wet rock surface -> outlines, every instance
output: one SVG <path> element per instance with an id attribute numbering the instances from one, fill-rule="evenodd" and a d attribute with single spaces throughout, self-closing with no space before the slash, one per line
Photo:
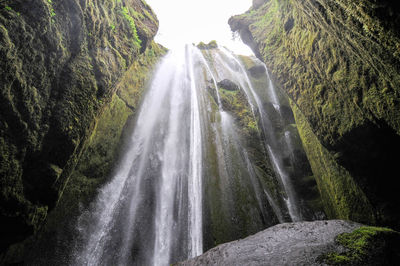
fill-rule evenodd
<path id="1" fill-rule="evenodd" d="M 226 79 L 223 80 L 217 83 L 218 86 L 224 89 L 231 91 L 235 91 L 239 90 L 239 86 L 230 80 Z"/>
<path id="2" fill-rule="evenodd" d="M 384 1 L 376 6 L 372 0 L 352 1 L 345 0 L 335 1 L 287 1 L 272 0 L 268 1 L 253 1 L 253 7 L 245 14 L 232 17 L 229 21 L 232 30 L 240 34 L 242 40 L 252 48 L 256 56 L 265 63 L 276 86 L 284 90 L 292 101 L 292 109 L 296 109 L 296 123 L 320 191 L 324 202 L 324 209 L 330 219 L 341 219 L 392 227 L 398 230 L 400 218 L 399 202 L 392 173 L 397 171 L 395 159 L 400 146 L 399 87 L 399 54 L 398 49 L 400 41 L 398 27 L 400 19 L 397 3 L 390 1 Z"/>
<path id="3" fill-rule="evenodd" d="M 95 129 L 96 120 L 111 101 L 120 78 L 149 46 L 158 28 L 158 22 L 151 8 L 141 0 L 123 1 L 23 1 L 0 1 L 0 93 L 0 221 L 1 227 L 0 253 L 10 245 L 19 242 L 38 231 L 43 224 L 49 211 L 55 207 L 62 194 L 72 172 L 87 144 L 89 138 Z"/>
<path id="4" fill-rule="evenodd" d="M 186 266 L 193 265 L 321 265 L 322 263 L 319 258 L 326 253 L 336 252 L 341 253 L 345 247 L 335 243 L 335 237 L 340 234 L 345 233 L 349 233 L 363 225 L 349 221 L 335 220 L 325 221 L 305 222 L 279 224 L 256 234 L 241 240 L 231 242 L 220 245 L 197 257 L 177 264 Z"/>

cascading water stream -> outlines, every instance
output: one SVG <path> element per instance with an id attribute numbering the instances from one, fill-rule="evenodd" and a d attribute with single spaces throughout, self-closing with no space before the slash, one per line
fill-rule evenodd
<path id="1" fill-rule="evenodd" d="M 213 84 L 214 86 L 217 98 L 218 106 L 221 112 L 222 110 L 222 105 L 218 89 L 218 87 L 215 76 L 213 74 L 207 62 L 203 56 L 201 56 L 201 60 L 204 65 L 206 69 L 208 74 L 211 75 Z"/>
<path id="2" fill-rule="evenodd" d="M 263 149 L 261 134 L 268 135 L 267 141 L 276 140 L 267 113 L 263 106 L 263 100 L 256 92 L 242 64 L 229 51 L 217 49 L 213 52 L 202 51 L 188 44 L 184 49 L 172 50 L 161 60 L 139 110 L 127 150 L 109 183 L 100 190 L 97 198 L 79 218 L 77 224 L 78 234 L 70 262 L 73 265 L 165 265 L 196 256 L 219 243 L 233 240 L 247 236 L 279 222 L 287 221 L 289 212 L 291 220 L 301 220 L 301 215 L 297 208 L 297 201 L 291 189 L 290 179 L 281 166 L 282 157 L 276 149 L 278 142 L 270 143 Z M 225 92 L 223 100 L 217 80 L 230 79 L 239 84 L 239 92 Z M 226 97 L 234 97 L 237 106 L 229 105 Z M 258 132 L 257 117 L 259 115 L 262 134 Z M 282 186 L 286 198 L 282 197 L 278 183 Z M 274 170 L 280 180 L 276 180 L 275 175 L 267 173 Z M 276 94 L 272 102 L 279 104 Z M 237 117 L 248 112 L 248 117 Z M 243 120 L 247 123 L 243 129 Z M 268 156 L 272 162 L 268 164 Z"/>
<path id="3" fill-rule="evenodd" d="M 269 85 L 269 89 L 271 97 L 272 102 L 275 108 L 276 108 L 280 115 L 281 115 L 280 108 L 279 100 L 276 93 L 275 88 L 270 77 L 267 67 L 264 63 L 257 59 L 256 59 L 264 68 L 266 73 Z"/>
<path id="4" fill-rule="evenodd" d="M 243 78 L 238 78 L 236 75 L 236 79 L 246 93 L 247 97 L 250 101 L 254 101 L 260 116 L 261 123 L 264 133 L 268 138 L 265 142 L 272 142 L 267 146 L 267 150 L 272 160 L 276 172 L 280 178 L 282 184 L 287 196 L 285 200 L 292 221 L 298 221 L 302 220 L 297 198 L 291 183 L 281 164 L 281 160 L 279 157 L 276 143 L 277 141 L 269 118 L 260 98 L 254 89 L 242 63 L 228 50 L 225 48 L 221 48 L 221 53 L 234 62 Z M 268 79 L 268 86 L 271 92 L 271 99 L 274 106 L 280 114 L 279 100 L 278 99 L 267 70 L 265 64 L 264 65 Z M 272 206 L 277 204 L 271 202 Z M 258 59 L 254 60 L 258 62 Z"/>
<path id="5" fill-rule="evenodd" d="M 100 192 L 98 197 L 89 210 L 80 217 L 78 224 L 81 239 L 74 254 L 74 264 L 87 265 L 138 264 L 169 265 L 172 253 L 177 258 L 193 257 L 202 253 L 202 164 L 200 119 L 198 97 L 192 60 L 198 60 L 194 48 L 188 45 L 184 51 L 172 51 L 162 61 L 139 112 L 128 153 L 124 157 L 114 178 Z"/>
<path id="6" fill-rule="evenodd" d="M 190 140 L 190 154 L 191 162 L 189 174 L 194 178 L 189 179 L 189 210 L 190 224 L 189 228 L 191 237 L 191 244 L 189 247 L 189 256 L 192 257 L 199 255 L 203 252 L 202 233 L 202 156 L 201 137 L 200 118 L 199 105 L 196 87 L 196 83 L 192 60 L 189 56 L 189 62 L 190 85 L 192 93 L 191 96 L 191 117 Z"/>
<path id="7" fill-rule="evenodd" d="M 269 89 L 272 101 L 273 101 L 274 106 L 278 113 L 281 119 L 283 119 L 282 117 L 282 113 L 280 109 L 279 99 L 278 99 L 275 86 L 274 86 L 270 77 L 269 72 L 267 67 L 264 63 L 257 59 L 256 59 L 264 68 L 267 75 L 267 79 L 269 80 Z M 290 131 L 287 131 L 284 133 L 285 137 L 285 142 L 287 146 L 293 166 L 295 160 L 295 156 L 293 152 L 294 151 L 293 146 L 292 139 L 291 141 Z"/>
<path id="8" fill-rule="evenodd" d="M 254 102 L 256 102 L 257 110 L 259 110 L 259 114 L 264 118 L 265 117 L 264 112 L 261 101 L 257 94 L 255 93 L 247 74 L 242 65 L 228 50 L 223 47 L 213 53 L 207 53 L 214 68 L 213 79 L 216 77 L 220 80 L 227 78 L 234 80 L 239 83 L 245 94 L 248 100 L 249 105 L 250 105 L 253 117 L 255 118 L 255 109 Z M 264 188 L 263 191 L 277 218 L 281 222 L 285 221 L 282 212 L 268 190 L 268 188 Z M 226 57 L 234 62 L 233 66 L 230 61 L 222 58 L 221 55 L 225 55 Z M 211 70 L 208 63 L 207 64 L 207 68 L 210 72 Z M 267 127 L 264 122 L 263 127 L 265 131 Z M 218 93 L 218 101 L 220 104 L 220 97 Z M 250 173 L 254 170 L 251 169 L 247 169 Z M 259 190 L 257 186 L 255 186 L 255 190 Z M 219 85 L 215 84 L 214 86 L 216 87 Z M 259 195 L 258 191 L 255 195 Z M 223 117 L 225 115 L 220 115 Z"/>

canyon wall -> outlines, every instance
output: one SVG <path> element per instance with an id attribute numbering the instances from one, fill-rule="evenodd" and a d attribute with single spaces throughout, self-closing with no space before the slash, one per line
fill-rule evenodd
<path id="1" fill-rule="evenodd" d="M 334 1 L 322 0 L 305 1 L 295 0 L 268 0 L 266 1 L 254 1 L 253 7 L 244 14 L 232 17 L 229 21 L 232 30 L 239 32 L 242 40 L 250 46 L 258 57 L 265 62 L 277 86 L 288 94 L 304 146 L 324 202 L 325 210 L 329 218 L 339 218 L 374 224 L 383 224 L 398 228 L 400 217 L 399 201 L 395 184 L 397 177 L 397 152 L 400 147 L 400 71 L 399 13 L 394 1 L 358 1 L 338 0 Z"/>
<path id="2" fill-rule="evenodd" d="M 158 29 L 158 22 L 152 10 L 145 2 L 140 0 L 84 1 L 33 0 L 27 1 L 0 1 L 0 55 L 1 59 L 0 86 L 0 183 L 1 190 L 0 205 L 1 240 L 0 248 L 3 252 L 9 245 L 23 240 L 37 231 L 42 225 L 49 211 L 55 207 L 62 194 L 75 167 L 82 155 L 84 161 L 87 147 L 92 153 L 105 153 L 103 161 L 114 154 L 115 148 L 109 147 L 105 150 L 94 143 L 101 141 L 95 132 L 106 131 L 102 122 L 110 113 L 117 114 L 119 120 L 126 120 L 133 113 L 137 103 L 129 100 L 130 93 L 139 94 L 144 86 L 136 83 L 134 89 L 120 89 L 127 86 L 134 79 L 142 79 L 144 68 L 148 68 L 151 60 L 155 61 L 161 49 L 151 42 Z M 125 123 L 121 123 L 106 134 L 114 135 L 106 140 L 114 143 L 116 137 L 121 131 Z M 111 163 L 108 159 L 104 164 L 99 160 L 97 170 L 106 172 Z M 86 171 L 93 177 L 99 172 Z M 92 162 L 85 165 L 87 168 L 97 164 Z M 80 167 L 73 175 L 79 172 L 86 172 Z M 109 118 L 114 125 L 119 121 Z"/>

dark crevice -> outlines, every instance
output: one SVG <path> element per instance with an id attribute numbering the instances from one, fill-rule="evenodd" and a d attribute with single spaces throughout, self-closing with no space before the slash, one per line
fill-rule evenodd
<path id="1" fill-rule="evenodd" d="M 338 162 L 342 165 L 354 176 L 355 180 L 366 194 L 375 209 L 378 223 L 388 225 L 398 229 L 400 228 L 398 222 L 400 219 L 400 201 L 398 195 L 398 186 L 397 186 L 399 174 L 398 165 L 398 153 L 400 150 L 400 137 L 395 131 L 382 121 L 378 121 L 377 123 L 369 122 L 352 130 L 343 136 L 340 139 L 333 149 L 338 152 Z"/>

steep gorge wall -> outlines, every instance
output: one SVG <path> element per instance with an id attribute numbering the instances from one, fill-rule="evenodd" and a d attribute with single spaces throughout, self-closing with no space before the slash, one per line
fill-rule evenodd
<path id="1" fill-rule="evenodd" d="M 112 97 L 110 102 L 96 119 L 95 127 L 85 144 L 84 151 L 70 177 L 61 197 L 56 206 L 46 217 L 46 221 L 39 232 L 34 236 L 21 243 L 11 246 L 3 258 L 3 262 L 10 263 L 19 263 L 26 262 L 37 265 L 47 264 L 56 265 L 63 265 L 69 261 L 66 257 L 74 244 L 73 242 L 77 232 L 76 223 L 79 216 L 89 205 L 97 194 L 97 189 L 109 181 L 120 157 L 124 152 L 124 148 L 129 139 L 136 112 L 145 89 L 158 60 L 165 52 L 164 48 L 152 42 L 143 54 L 138 57 L 118 81 L 115 88 L 116 93 Z"/>
<path id="2" fill-rule="evenodd" d="M 102 123 L 96 123 L 100 114 L 121 111 L 121 120 L 129 118 L 129 113 L 123 108 L 134 109 L 136 103 L 129 103 L 125 95 L 115 95 L 115 91 L 124 84 L 123 80 L 116 86 L 125 72 L 134 76 L 140 67 L 148 69 L 150 63 L 141 63 L 139 55 L 151 46 L 146 55 L 156 58 L 155 51 L 160 48 L 150 42 L 158 29 L 158 22 L 150 7 L 142 0 L 89 1 L 79 0 L 69 1 L 43 0 L 21 1 L 0 1 L 0 92 L 0 198 L 1 250 L 14 243 L 22 240 L 36 231 L 43 223 L 48 212 L 56 205 L 75 166 L 87 147 L 91 147 L 93 131 L 100 130 Z M 130 94 L 129 90 L 120 89 L 120 93 Z M 115 134 L 122 130 L 123 125 Z M 124 79 L 131 79 L 125 75 Z"/>
<path id="3" fill-rule="evenodd" d="M 254 1 L 254 6 L 245 14 L 233 17 L 229 21 L 232 30 L 239 32 L 242 38 L 267 65 L 277 85 L 287 93 L 292 100 L 292 105 L 301 136 L 324 202 L 326 212 L 330 218 L 350 219 L 367 223 L 376 223 L 398 227 L 400 210 L 394 184 L 396 180 L 397 151 L 400 147 L 400 56 L 399 27 L 400 17 L 394 1 L 379 1 L 365 0 L 356 2 L 345 0 L 329 1 L 325 0 L 301 1 L 297 0 Z"/>

